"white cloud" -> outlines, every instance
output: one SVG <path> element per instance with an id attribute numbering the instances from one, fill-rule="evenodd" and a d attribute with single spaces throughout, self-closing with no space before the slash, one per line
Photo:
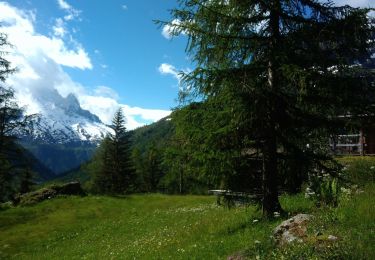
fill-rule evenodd
<path id="1" fill-rule="evenodd" d="M 162 34 L 166 39 L 170 39 L 172 38 L 170 26 L 169 25 L 165 25 L 162 30 Z"/>
<path id="2" fill-rule="evenodd" d="M 178 19 L 174 19 L 170 24 L 167 24 L 163 26 L 162 31 L 162 35 L 167 39 L 171 39 L 172 37 L 174 27 L 180 25 L 181 23 L 182 22 Z M 185 35 L 185 33 L 183 32 L 180 34 Z"/>
<path id="3" fill-rule="evenodd" d="M 91 69 L 92 67 L 91 61 L 88 55 L 83 48 L 79 44 L 75 44 L 74 48 L 69 48 L 62 39 L 55 36 L 50 37 L 36 33 L 33 24 L 33 19 L 27 13 L 13 7 L 4 2 L 0 2 L 0 22 L 4 24 L 2 27 L 2 32 L 7 34 L 10 42 L 15 46 L 14 50 L 18 55 L 10 55 L 10 60 L 17 66 L 24 66 L 24 63 L 19 64 L 16 62 L 20 60 L 19 55 L 25 59 L 26 59 L 41 53 L 55 61 L 58 64 L 74 68 L 85 69 Z M 57 27 L 53 29 L 55 34 L 63 32 Z M 60 19 L 57 25 L 61 25 Z M 18 56 L 18 60 L 14 57 Z"/>
<path id="4" fill-rule="evenodd" d="M 144 125 L 148 123 L 157 121 L 169 115 L 172 112 L 168 110 L 146 109 L 138 107 L 132 107 L 128 105 L 118 103 L 114 98 L 102 95 L 102 92 L 99 96 L 91 95 L 81 95 L 79 99 L 81 104 L 82 108 L 86 109 L 99 116 L 102 121 L 107 124 L 110 124 L 114 114 L 120 107 L 122 108 L 127 120 L 126 127 L 130 130 L 137 128 Z"/>
<path id="5" fill-rule="evenodd" d="M 348 5 L 352 7 L 359 8 L 357 7 L 364 8 L 375 8 L 375 4 L 374 0 L 333 0 L 333 4 L 336 6 L 343 6 Z M 370 11 L 368 15 L 374 18 L 375 16 L 375 11 Z M 320 0 L 321 3 L 325 3 L 328 1 L 324 0 Z"/>
<path id="6" fill-rule="evenodd" d="M 120 106 L 120 104 L 114 99 L 110 97 L 101 96 L 89 95 L 82 95 L 78 96 L 80 103 L 82 107 L 83 108 L 97 115 L 104 123 L 109 124 L 110 124 L 114 114 Z M 131 128 L 131 125 L 126 127 Z"/>
<path id="7" fill-rule="evenodd" d="M 128 10 L 128 6 L 124 4 L 121 6 L 123 10 Z"/>
<path id="8" fill-rule="evenodd" d="M 147 109 L 136 107 L 131 107 L 127 105 L 121 105 L 123 109 L 125 114 L 132 116 L 137 116 L 137 115 L 141 116 L 144 120 L 153 121 L 153 122 L 158 120 L 169 115 L 170 113 L 171 112 L 167 110 Z"/>
<path id="9" fill-rule="evenodd" d="M 98 96 L 108 97 L 112 99 L 117 100 L 119 99 L 119 97 L 118 93 L 111 88 L 106 86 L 99 86 L 94 89 L 94 92 L 97 97 Z"/>
<path id="10" fill-rule="evenodd" d="M 339 6 L 345 5 L 349 5 L 353 7 L 362 7 L 362 8 L 366 7 L 370 7 L 374 8 L 375 6 L 374 1 L 372 0 L 335 0 L 334 3 Z"/>
<path id="11" fill-rule="evenodd" d="M 99 86 L 91 90 L 72 80 L 68 74 L 63 70 L 63 66 L 81 69 L 91 69 L 92 65 L 88 55 L 80 44 L 71 39 L 68 41 L 75 44 L 72 49 L 61 37 L 61 33 L 53 27 L 51 29 L 54 34 L 53 36 L 47 36 L 36 32 L 33 24 L 35 20 L 32 13 L 18 9 L 4 2 L 0 2 L 0 22 L 2 25 L 2 32 L 8 34 L 9 41 L 14 47 L 8 50 L 10 53 L 6 58 L 20 71 L 10 76 L 7 82 L 15 88 L 21 106 L 26 106 L 28 114 L 34 113 L 43 112 L 43 99 L 48 99 L 50 95 L 54 95 L 59 94 L 64 97 L 71 93 L 75 94 L 79 101 L 82 107 L 97 115 L 103 122 L 109 124 L 115 112 L 119 107 L 123 107 L 128 121 L 126 126 L 129 130 L 143 125 L 148 122 L 153 122 L 162 118 L 170 114 L 170 111 L 164 110 L 160 110 L 146 109 L 125 105 L 118 102 L 118 95 L 114 90 L 107 86 Z M 63 21 L 56 20 L 55 28 L 59 25 L 63 26 Z"/>
<path id="12" fill-rule="evenodd" d="M 151 109 L 147 109 L 138 107 L 134 107 L 124 104 L 119 103 L 117 100 L 119 97 L 117 93 L 112 89 L 106 86 L 98 86 L 94 91 L 92 95 L 88 94 L 80 95 L 79 98 L 82 108 L 86 109 L 99 116 L 99 117 L 104 123 L 109 124 L 111 123 L 113 116 L 118 109 L 122 108 L 127 120 L 126 127 L 131 130 L 149 123 L 157 121 L 169 115 L 170 115 L 171 111 L 167 110 Z"/>
<path id="13" fill-rule="evenodd" d="M 180 91 L 185 92 L 190 92 L 191 90 L 191 89 L 190 85 L 182 84 L 181 85 L 182 75 L 179 73 L 183 73 L 186 74 L 191 72 L 191 69 L 189 68 L 184 69 L 181 71 L 177 69 L 172 65 L 167 63 L 162 63 L 159 67 L 158 69 L 161 74 L 164 75 L 170 75 L 177 79 L 178 83 L 178 87 Z"/>
<path id="14" fill-rule="evenodd" d="M 58 0 L 58 4 L 61 9 L 68 10 L 72 8 L 66 1 L 62 0 Z"/>
<path id="15" fill-rule="evenodd" d="M 164 75 L 170 75 L 174 77 L 178 82 L 178 86 L 181 91 L 185 91 L 190 89 L 190 87 L 185 86 L 181 84 L 181 81 L 182 77 L 181 73 L 187 73 L 191 72 L 191 70 L 190 68 L 186 68 L 181 71 L 182 70 L 179 70 L 172 65 L 167 63 L 162 63 L 159 67 L 158 69 L 161 74 Z"/>
<path id="16" fill-rule="evenodd" d="M 74 8 L 67 2 L 64 0 L 57 0 L 58 5 L 60 8 L 61 9 L 67 12 L 67 15 L 64 16 L 64 18 L 67 22 L 68 21 L 72 20 L 80 16 L 81 11 Z"/>
<path id="17" fill-rule="evenodd" d="M 159 120 L 169 115 L 170 115 L 171 111 L 165 110 L 147 109 L 136 107 L 132 107 L 125 105 L 121 105 L 125 115 L 127 116 L 127 120 L 128 128 L 130 129 L 134 129 L 141 126 L 145 125 L 145 121 L 149 123 L 150 122 L 154 122 Z M 142 119 L 142 122 L 137 121 L 139 117 Z"/>
<path id="18" fill-rule="evenodd" d="M 178 81 L 181 78 L 178 71 L 173 65 L 166 63 L 162 63 L 159 67 L 158 69 L 161 74 L 166 75 L 171 75 L 177 79 Z"/>
<path id="19" fill-rule="evenodd" d="M 54 35 L 58 37 L 64 37 L 64 36 L 66 32 L 64 25 L 64 21 L 60 18 L 57 18 L 55 22 L 55 25 L 53 27 Z"/>
<path id="20" fill-rule="evenodd" d="M 41 112 L 42 110 L 42 109 L 39 104 L 34 98 L 32 94 L 27 90 L 25 90 L 25 91 L 17 93 L 17 97 L 20 102 L 19 101 L 19 106 L 25 108 L 23 109 L 27 110 L 28 114 L 37 114 Z"/>

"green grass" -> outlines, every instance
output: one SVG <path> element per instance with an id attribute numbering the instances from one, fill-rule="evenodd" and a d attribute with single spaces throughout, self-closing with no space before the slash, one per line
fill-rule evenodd
<path id="1" fill-rule="evenodd" d="M 347 197 L 341 196 L 338 208 L 316 208 L 314 202 L 307 199 L 301 194 L 293 196 L 281 196 L 282 207 L 292 215 L 299 213 L 312 213 L 315 217 L 308 229 L 310 236 L 306 243 L 277 248 L 270 238 L 273 229 L 283 219 L 269 220 L 260 220 L 261 213 L 253 206 L 228 209 L 216 206 L 216 198 L 211 196 L 172 196 L 155 194 L 149 195 L 134 195 L 120 198 L 100 196 L 74 197 L 61 197 L 30 206 L 0 210 L 0 259 L 224 259 L 228 256 L 238 252 L 250 259 L 375 259 L 375 184 L 372 180 L 374 159 L 370 158 L 360 159 L 344 158 L 349 175 L 362 184 L 361 188 L 364 192 Z M 326 239 L 328 235 L 338 236 L 339 240 L 330 244 Z"/>
<path id="2" fill-rule="evenodd" d="M 341 198 L 338 208 L 316 208 L 312 206 L 309 201 L 304 201 L 301 195 L 283 197 L 284 206 L 292 210 L 304 205 L 305 211 L 309 211 L 314 215 L 314 219 L 308 227 L 308 232 L 309 236 L 306 243 L 297 243 L 287 247 L 281 248 L 275 247 L 271 240 L 266 240 L 260 245 L 252 245 L 248 247 L 244 254 L 250 259 L 355 259 L 375 259 L 375 204 L 374 200 L 375 194 L 375 183 L 370 183 L 363 187 L 363 193 L 354 195 L 350 198 Z M 330 235 L 338 236 L 338 241 L 334 242 L 329 242 L 326 238 Z"/>
<path id="3" fill-rule="evenodd" d="M 344 157 L 338 157 L 338 161 L 345 166 L 343 170 L 344 177 L 345 177 L 352 182 L 358 184 L 365 184 L 369 182 L 375 182 L 375 156 L 346 156 Z"/>
<path id="4" fill-rule="evenodd" d="M 315 241 L 282 249 L 275 248 L 270 236 L 272 230 L 281 220 L 265 221 L 267 220 L 252 221 L 261 217 L 254 206 L 229 209 L 215 206 L 215 197 L 200 196 L 135 195 L 123 198 L 118 198 L 99 196 L 75 197 L 61 197 L 29 207 L 21 207 L 0 211 L 0 258 L 21 259 L 179 259 L 223 259 L 236 252 L 244 250 L 250 260 L 258 256 L 262 259 L 279 259 L 283 257 L 287 259 L 304 258 L 302 259 L 331 258 L 375 259 L 374 250 L 374 207 L 375 185 L 371 184 L 366 187 L 366 192 L 355 196 L 350 200 L 343 200 L 337 209 L 316 209 L 311 202 L 301 195 L 293 196 L 283 196 L 281 200 L 284 208 L 294 213 L 307 212 L 314 214 L 316 218 L 309 231 L 311 234 L 320 231 L 324 237 L 330 234 L 340 237 L 339 241 L 334 245 L 317 250 Z"/>
<path id="5" fill-rule="evenodd" d="M 229 210 L 215 206 L 215 197 L 194 196 L 135 195 L 124 198 L 98 197 L 94 196 L 82 197 L 58 198 L 50 201 L 46 201 L 31 207 L 21 207 L 0 212 L 0 249 L 2 257 L 21 259 L 72 259 L 85 258 L 96 259 L 119 258 L 162 259 L 169 258 L 174 259 L 179 258 L 213 259 L 222 258 L 233 252 L 244 248 L 256 239 L 262 240 L 267 238 L 274 223 L 252 223 L 252 218 L 259 216 L 254 207 L 233 209 Z"/>

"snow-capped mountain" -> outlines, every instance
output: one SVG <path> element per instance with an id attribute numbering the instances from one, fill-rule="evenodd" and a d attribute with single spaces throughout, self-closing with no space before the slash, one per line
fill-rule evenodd
<path id="1" fill-rule="evenodd" d="M 29 133 L 22 136 L 22 138 L 52 144 L 61 144 L 83 142 L 98 143 L 105 136 L 109 129 L 98 117 L 87 110 L 82 109 L 76 97 L 72 94 L 70 94 L 64 98 L 54 89 L 40 93 L 37 97 L 37 101 L 40 111 L 30 125 Z"/>
<path id="2" fill-rule="evenodd" d="M 45 89 L 42 91 L 39 90 L 33 93 L 33 102 L 30 104 L 37 113 L 28 128 L 28 132 L 18 133 L 20 144 L 34 155 L 33 156 L 54 174 L 58 175 L 78 167 L 83 163 L 91 159 L 99 143 L 105 136 L 110 131 L 109 127 L 102 123 L 98 116 L 86 110 L 82 109 L 76 97 L 72 93 L 65 97 L 61 96 L 56 89 Z"/>

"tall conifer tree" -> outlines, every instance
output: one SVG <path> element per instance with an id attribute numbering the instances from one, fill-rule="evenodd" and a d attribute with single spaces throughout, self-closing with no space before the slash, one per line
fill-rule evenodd
<path id="1" fill-rule="evenodd" d="M 130 150 L 131 146 L 130 141 L 129 134 L 126 129 L 125 125 L 126 121 L 125 117 L 121 108 L 115 113 L 111 126 L 113 133 L 109 135 L 110 143 L 110 155 L 112 162 L 112 170 L 114 174 L 113 179 L 113 189 L 116 193 L 120 193 L 127 192 L 131 184 L 133 177 L 133 171 L 134 171 L 131 159 L 131 152 Z"/>
<path id="2" fill-rule="evenodd" d="M 18 133 L 25 130 L 33 115 L 25 116 L 24 114 L 24 110 L 18 106 L 14 90 L 10 87 L 5 85 L 6 78 L 16 70 L 11 67 L 10 62 L 3 57 L 6 53 L 5 49 L 10 45 L 5 34 L 0 33 L 0 201 L 11 199 L 14 193 L 21 191 L 21 193 L 25 183 L 32 184 L 32 176 L 28 164 L 22 156 L 23 150 L 16 142 Z M 29 171 L 27 175 L 23 175 L 25 171 Z"/>
<path id="3" fill-rule="evenodd" d="M 113 194 L 120 194 L 129 192 L 129 189 L 133 183 L 134 177 L 134 168 L 132 164 L 131 157 L 129 133 L 127 131 L 125 126 L 126 120 L 121 108 L 115 114 L 111 125 L 112 133 L 109 133 L 107 137 L 103 141 L 98 156 L 101 161 L 100 166 L 100 170 L 96 172 L 96 175 L 94 179 L 94 185 L 99 192 Z"/>
<path id="4" fill-rule="evenodd" d="M 236 129 L 242 133 L 243 140 L 253 140 L 248 149 L 259 150 L 263 161 L 263 211 L 265 216 L 271 216 L 276 211 L 282 211 L 278 198 L 278 181 L 280 177 L 280 165 L 287 166 L 287 156 L 299 155 L 300 163 L 316 168 L 327 168 L 323 161 L 330 159 L 326 151 L 317 144 L 317 137 L 332 133 L 341 123 L 339 115 L 356 115 L 373 112 L 374 93 L 373 74 L 363 64 L 371 63 L 371 51 L 374 47 L 374 22 L 368 15 L 370 9 L 353 8 L 348 6 L 335 7 L 331 1 L 323 2 L 315 0 L 180 0 L 180 8 L 171 11 L 174 20 L 160 25 L 168 25 L 169 31 L 172 35 L 185 34 L 189 37 L 187 49 L 197 67 L 192 72 L 183 76 L 184 90 L 181 97 L 198 97 L 206 100 L 230 93 L 234 93 L 246 108 L 237 112 L 241 114 L 238 118 Z M 310 144 L 308 150 L 305 144 Z"/>

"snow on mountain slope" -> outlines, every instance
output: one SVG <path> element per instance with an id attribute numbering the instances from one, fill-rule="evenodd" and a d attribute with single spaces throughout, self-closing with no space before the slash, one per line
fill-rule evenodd
<path id="1" fill-rule="evenodd" d="M 30 126 L 30 134 L 21 136 L 24 138 L 52 144 L 55 143 L 62 143 L 85 142 L 98 143 L 106 134 L 110 129 L 109 127 L 102 123 L 97 116 L 86 110 L 82 109 L 76 97 L 71 94 L 64 98 L 54 89 L 50 89 L 43 92 L 37 96 L 36 101 L 39 108 L 38 114 Z"/>

